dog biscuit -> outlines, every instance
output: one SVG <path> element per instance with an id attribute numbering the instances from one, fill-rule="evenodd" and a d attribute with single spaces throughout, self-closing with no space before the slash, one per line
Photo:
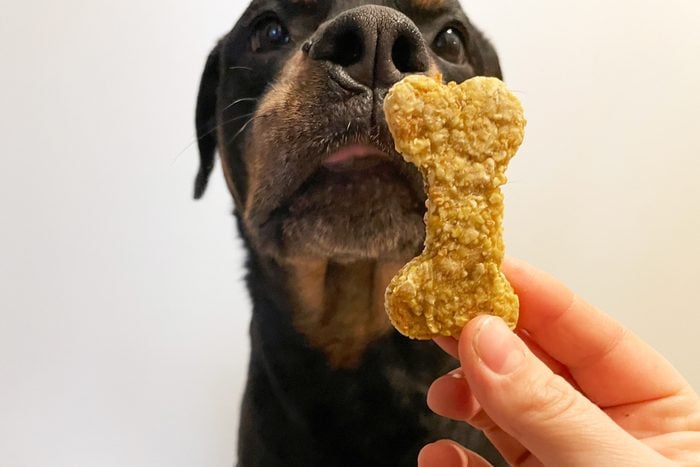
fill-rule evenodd
<path id="1" fill-rule="evenodd" d="M 426 235 L 423 253 L 403 267 L 390 283 L 386 291 L 385 306 L 391 322 L 404 335 L 418 339 L 428 339 L 439 336 L 458 336 L 469 319 L 481 314 L 500 315 L 512 329 L 517 323 L 519 305 L 518 298 L 500 269 L 504 252 L 502 233 L 503 195 L 500 188 L 506 182 L 505 169 L 523 140 L 525 121 L 520 101 L 496 78 L 476 77 L 461 83 L 442 84 L 441 77 L 411 75 L 393 86 L 385 99 L 384 112 L 397 149 L 407 161 L 418 167 L 424 179 L 427 196 L 425 217 Z"/>

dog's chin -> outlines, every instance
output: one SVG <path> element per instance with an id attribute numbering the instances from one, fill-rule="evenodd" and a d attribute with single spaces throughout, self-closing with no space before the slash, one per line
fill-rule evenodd
<path id="1" fill-rule="evenodd" d="M 393 163 L 377 160 L 363 160 L 350 167 L 323 167 L 303 185 L 299 191 L 292 197 L 278 219 L 283 255 L 332 259 L 341 262 L 350 262 L 363 259 L 406 261 L 417 254 L 422 246 L 424 235 L 423 215 L 425 211 L 423 191 L 416 187 L 416 174 L 402 173 L 402 168 Z"/>

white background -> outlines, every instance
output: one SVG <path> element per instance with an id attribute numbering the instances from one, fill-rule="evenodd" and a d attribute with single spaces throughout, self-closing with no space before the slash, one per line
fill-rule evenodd
<path id="1" fill-rule="evenodd" d="M 249 302 L 242 284 L 242 254 L 235 232 L 229 199 L 218 168 L 203 202 L 190 198 L 197 161 L 192 122 L 198 80 L 204 60 L 215 39 L 230 28 L 244 7 L 234 1 L 210 0 L 192 2 L 78 0 L 4 3 L 0 17 L 0 143 L 3 151 L 0 184 L 0 467 L 232 466 L 239 402 L 247 365 Z M 613 314 L 660 350 L 700 389 L 699 342 L 700 174 L 700 4 L 697 0 L 473 1 L 465 4 L 474 21 L 487 31 L 499 48 L 507 80 L 523 99 L 529 120 L 526 143 L 511 167 L 506 216 L 508 251 L 558 275 L 589 300 Z"/>

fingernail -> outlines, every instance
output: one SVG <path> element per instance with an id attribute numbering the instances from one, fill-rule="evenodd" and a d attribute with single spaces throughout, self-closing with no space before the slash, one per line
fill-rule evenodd
<path id="1" fill-rule="evenodd" d="M 461 369 L 457 369 L 449 373 L 449 376 L 455 379 L 464 379 L 464 374 L 462 370 Z"/>
<path id="2" fill-rule="evenodd" d="M 511 373 L 517 369 L 524 359 L 525 355 L 523 350 L 515 335 L 507 326 L 504 321 L 496 317 L 488 316 L 483 322 L 476 334 L 474 340 L 474 350 L 482 362 L 492 371 L 501 375 L 506 375 Z"/>
<path id="3" fill-rule="evenodd" d="M 426 445 L 421 451 L 418 458 L 418 467 L 422 467 L 426 465 L 438 465 L 441 467 L 468 467 L 468 458 L 465 452 L 458 446 L 452 442 L 445 442 L 444 441 Z"/>
<path id="4" fill-rule="evenodd" d="M 462 448 L 452 443 L 448 443 L 450 448 L 447 462 L 440 465 L 447 466 L 464 467 L 468 467 L 468 458 Z"/>

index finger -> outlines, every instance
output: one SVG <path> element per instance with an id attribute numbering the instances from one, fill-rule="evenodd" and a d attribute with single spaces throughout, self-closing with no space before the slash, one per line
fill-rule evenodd
<path id="1" fill-rule="evenodd" d="M 547 353 L 566 366 L 581 389 L 593 402 L 602 407 L 608 407 L 645 401 L 673 395 L 685 388 L 687 384 L 671 364 L 646 343 L 609 316 L 587 303 L 556 279 L 522 261 L 508 258 L 503 261 L 503 269 L 520 300 L 520 313 L 518 328 L 527 330 L 531 338 Z"/>

